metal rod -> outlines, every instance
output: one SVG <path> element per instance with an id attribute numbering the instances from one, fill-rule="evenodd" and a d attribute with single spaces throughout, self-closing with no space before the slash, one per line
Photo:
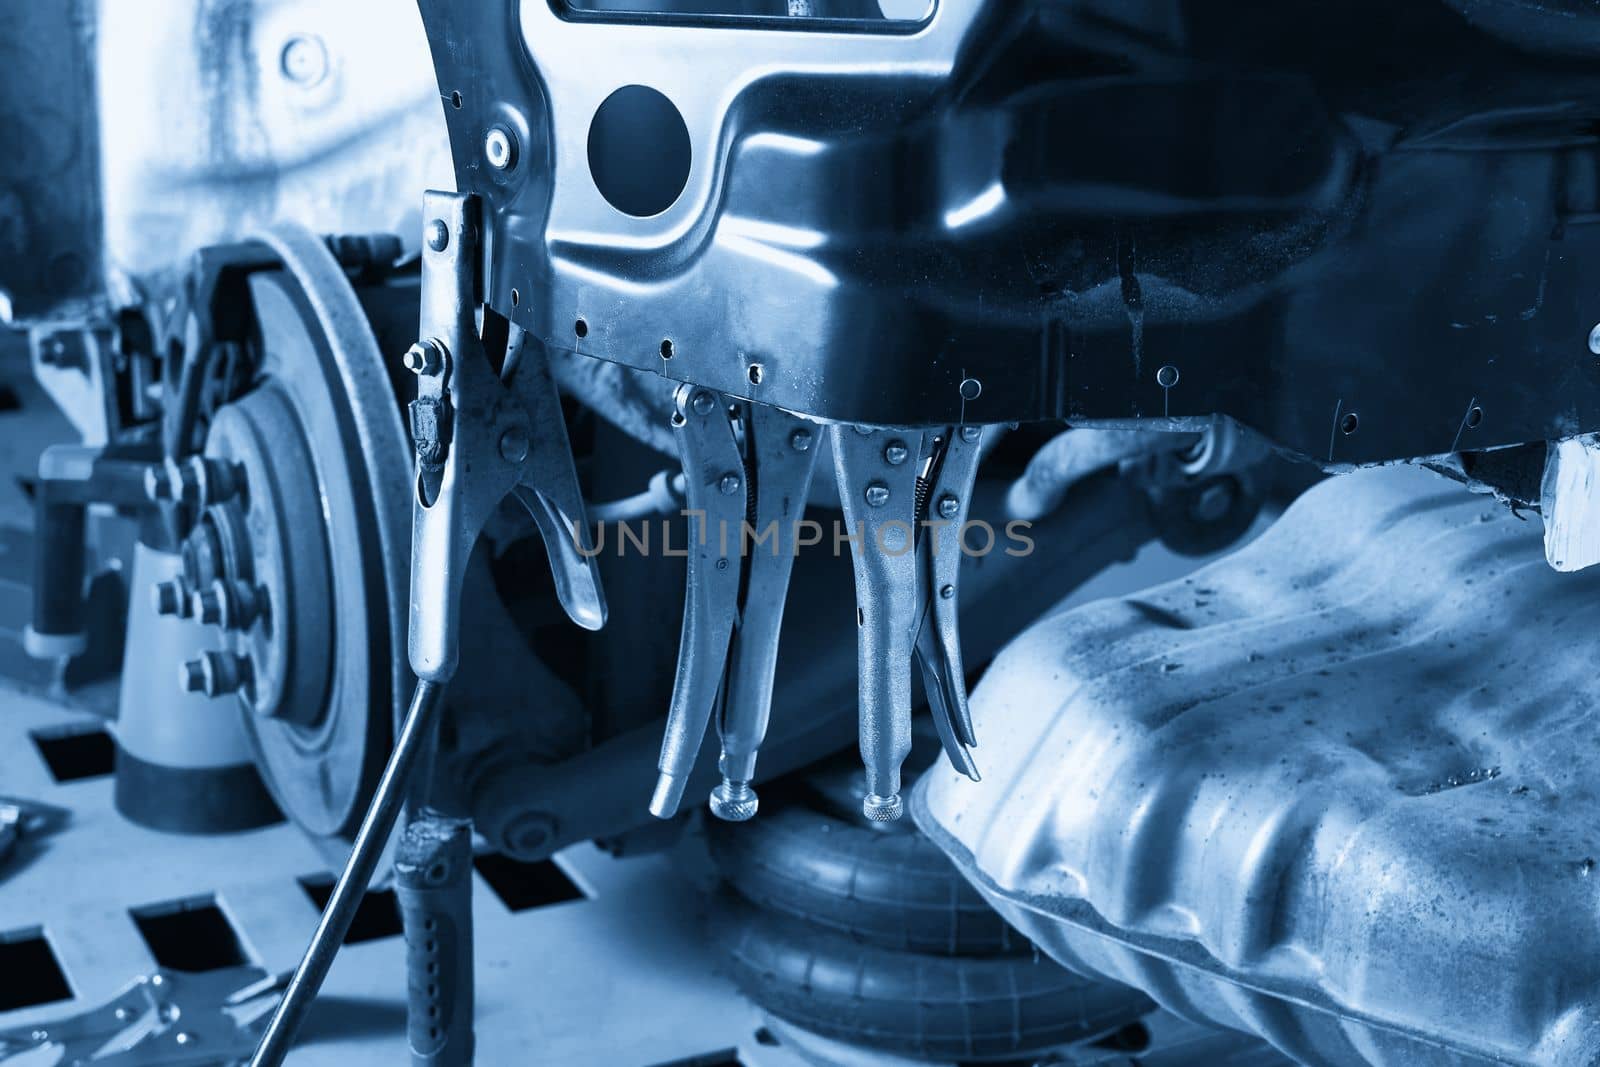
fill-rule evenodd
<path id="1" fill-rule="evenodd" d="M 407 781 L 414 769 L 419 753 L 430 741 L 445 687 L 439 683 L 419 680 L 398 738 L 352 846 L 350 856 L 334 888 L 310 942 L 251 1059 L 249 1067 L 280 1067 L 342 944 L 407 795 Z"/>

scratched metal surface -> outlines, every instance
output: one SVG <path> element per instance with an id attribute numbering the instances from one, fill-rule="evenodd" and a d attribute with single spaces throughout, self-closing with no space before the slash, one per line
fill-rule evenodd
<path id="1" fill-rule="evenodd" d="M 1557 575 L 1544 565 L 1538 525 L 1416 468 L 1360 471 L 1314 488 L 1253 545 L 1184 579 L 1129 597 L 1103 601 L 1043 620 L 1002 654 L 974 695 L 973 709 L 987 762 L 982 785 L 936 770 L 912 804 L 919 820 L 1009 918 L 1062 963 L 1143 988 L 1170 1010 L 1255 1032 L 1304 1062 L 1429 1065 L 1479 1062 L 1590 1064 L 1600 1052 L 1600 914 L 1596 908 L 1600 807 L 1593 638 L 1600 609 L 1600 574 Z"/>

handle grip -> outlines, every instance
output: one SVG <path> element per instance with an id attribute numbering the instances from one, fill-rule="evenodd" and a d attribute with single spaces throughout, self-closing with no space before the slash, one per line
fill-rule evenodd
<path id="1" fill-rule="evenodd" d="M 465 1067 L 472 1063 L 474 1048 L 473 1016 L 474 1004 L 471 892 L 472 853 L 470 823 L 426 813 L 408 823 L 398 848 L 394 870 L 406 944 L 408 1001 L 408 1035 L 413 1067 Z"/>

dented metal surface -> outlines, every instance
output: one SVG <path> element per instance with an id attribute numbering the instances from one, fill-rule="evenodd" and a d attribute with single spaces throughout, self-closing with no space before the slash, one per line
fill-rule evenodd
<path id="1" fill-rule="evenodd" d="M 1046 618 L 1004 651 L 972 698 L 988 775 L 977 785 L 938 767 L 913 797 L 914 814 L 1008 918 L 1063 964 L 1140 987 L 1177 1013 L 1259 1033 L 1292 1057 L 1313 1064 L 1593 1063 L 1600 1047 L 1600 924 L 1595 905 L 1600 803 L 1591 772 L 1600 759 L 1594 712 L 1600 693 L 1587 648 L 1600 613 L 1600 579 L 1547 569 L 1538 526 L 1425 471 L 1394 467 L 1335 478 L 1310 491 L 1260 540 L 1185 580 Z"/>

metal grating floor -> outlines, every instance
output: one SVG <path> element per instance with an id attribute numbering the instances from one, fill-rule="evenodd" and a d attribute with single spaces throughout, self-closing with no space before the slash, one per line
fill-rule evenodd
<path id="1" fill-rule="evenodd" d="M 691 1063 L 786 1067 L 800 1062 L 790 1052 L 758 1043 L 761 1016 L 720 977 L 698 934 L 701 899 L 692 874 L 662 855 L 617 860 L 586 844 L 563 852 L 556 862 L 585 897 L 513 912 L 479 872 L 474 877 L 478 992 L 477 1035 L 480 1063 L 644 1067 L 687 1060 Z M 0 870 L 0 944 L 40 932 L 53 951 L 74 998 L 0 1013 L 0 1028 L 49 1020 L 107 1000 L 131 979 L 157 965 L 134 916 L 214 902 L 236 934 L 244 957 L 273 971 L 293 967 L 317 919 L 316 907 L 298 879 L 326 874 L 326 860 L 289 824 L 238 834 L 188 838 L 144 830 L 114 811 L 109 773 L 56 781 L 33 736 L 57 737 L 104 729 L 103 720 L 9 690 L 0 690 L 0 791 L 69 810 L 64 829 L 24 844 Z M 344 947 L 307 1028 L 312 1039 L 289 1058 L 296 1067 L 390 1065 L 404 1061 L 403 940 L 396 934 Z"/>

